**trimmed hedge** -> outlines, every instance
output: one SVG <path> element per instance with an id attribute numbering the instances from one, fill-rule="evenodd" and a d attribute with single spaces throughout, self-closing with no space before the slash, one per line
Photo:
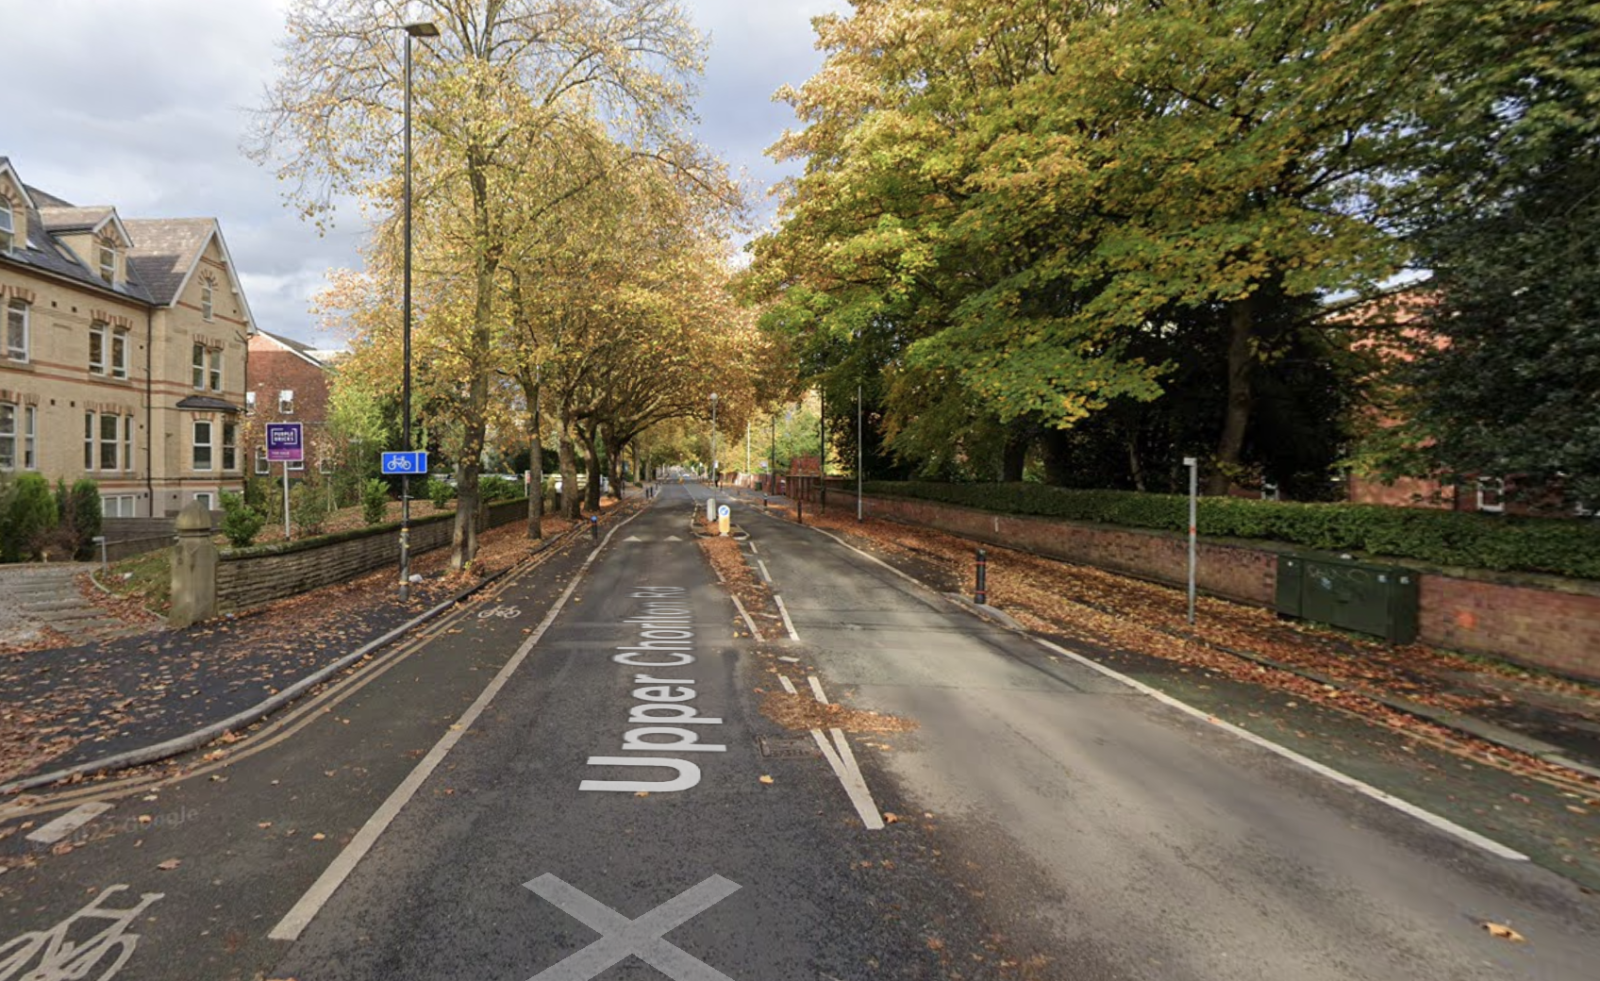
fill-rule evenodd
<path id="1" fill-rule="evenodd" d="M 1377 505 L 1281 502 L 1223 497 L 1200 497 L 1198 504 L 1198 530 L 1206 536 L 1269 540 L 1318 550 L 1355 551 L 1457 567 L 1546 573 L 1600 581 L 1600 523 L 1567 519 L 1502 516 Z M 1075 490 L 1030 483 L 986 484 L 952 484 L 872 481 L 864 484 L 864 493 L 927 500 L 990 511 L 1179 532 L 1187 530 L 1186 496 L 1103 490 Z"/>

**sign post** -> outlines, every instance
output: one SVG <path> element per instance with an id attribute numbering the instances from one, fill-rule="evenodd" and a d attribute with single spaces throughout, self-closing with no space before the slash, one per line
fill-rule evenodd
<path id="1" fill-rule="evenodd" d="M 1188 545 L 1187 607 L 1187 621 L 1192 626 L 1195 622 L 1197 557 L 1196 527 L 1197 495 L 1197 457 L 1185 457 L 1183 461 L 1189 472 Z"/>
<path id="2" fill-rule="evenodd" d="M 284 530 L 285 541 L 291 538 L 289 496 L 289 463 L 294 462 L 303 462 L 304 454 L 302 423 L 268 423 L 266 427 L 266 452 L 269 463 L 274 461 L 283 462 L 282 480 L 283 484 Z"/>
<path id="3" fill-rule="evenodd" d="M 399 539 L 400 557 L 400 594 L 402 602 L 409 599 L 410 576 L 409 569 L 409 482 L 411 474 L 427 474 L 427 451 L 381 452 L 381 471 L 385 476 L 401 475 L 402 520 Z"/>

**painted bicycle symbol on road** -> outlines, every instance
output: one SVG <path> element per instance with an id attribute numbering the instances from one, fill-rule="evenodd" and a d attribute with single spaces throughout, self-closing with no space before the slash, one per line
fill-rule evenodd
<path id="1" fill-rule="evenodd" d="M 491 608 L 479 611 L 477 615 L 479 619 L 499 618 L 506 619 L 515 619 L 521 615 L 520 609 L 514 606 L 506 605 L 498 605 Z"/>
<path id="2" fill-rule="evenodd" d="M 163 898 L 164 894 L 144 893 L 136 906 L 126 909 L 105 909 L 101 904 L 112 895 L 129 887 L 125 885 L 114 885 L 107 888 L 81 909 L 51 929 L 24 933 L 0 945 L 0 981 L 74 981 L 89 978 L 91 971 L 100 970 L 92 981 L 110 981 L 133 955 L 140 937 L 126 931 L 149 905 Z M 81 940 L 69 936 L 79 921 L 111 921 L 98 932 Z"/>

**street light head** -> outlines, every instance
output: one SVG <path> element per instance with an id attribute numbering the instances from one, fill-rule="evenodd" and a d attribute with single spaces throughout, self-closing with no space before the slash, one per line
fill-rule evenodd
<path id="1" fill-rule="evenodd" d="M 413 37 L 424 38 L 438 37 L 440 32 L 433 22 L 417 22 L 404 25 L 406 32 Z"/>

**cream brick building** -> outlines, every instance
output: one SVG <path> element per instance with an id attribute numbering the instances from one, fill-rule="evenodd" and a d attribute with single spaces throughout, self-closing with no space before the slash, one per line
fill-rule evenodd
<path id="1" fill-rule="evenodd" d="M 52 482 L 90 477 L 99 483 L 106 516 L 137 517 L 169 515 L 197 497 L 215 509 L 220 491 L 241 489 L 245 468 L 242 413 L 246 375 L 247 342 L 254 325 L 233 263 L 216 219 L 123 220 L 112 206 L 79 207 L 24 183 L 7 157 L 0 156 L 0 459 L 0 471 L 41 473 Z"/>

